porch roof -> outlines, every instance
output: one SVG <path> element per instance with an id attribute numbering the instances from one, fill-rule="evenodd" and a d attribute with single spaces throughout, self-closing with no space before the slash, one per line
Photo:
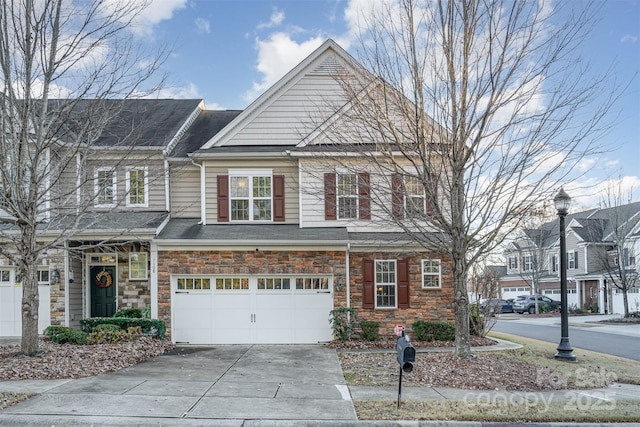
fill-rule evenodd
<path id="1" fill-rule="evenodd" d="M 198 224 L 198 219 L 171 219 L 154 240 L 159 243 L 165 243 L 187 241 L 203 243 L 232 244 L 253 244 L 258 242 L 276 244 L 315 244 L 346 245 L 348 241 L 348 234 L 345 227 L 309 228 L 300 228 L 298 224 L 214 224 L 206 225 Z"/>

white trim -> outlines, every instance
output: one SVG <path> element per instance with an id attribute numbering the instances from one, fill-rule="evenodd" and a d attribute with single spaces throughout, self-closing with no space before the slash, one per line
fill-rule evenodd
<path id="1" fill-rule="evenodd" d="M 157 269 L 158 261 L 158 248 L 156 244 L 152 243 L 150 250 L 150 268 L 151 272 L 150 279 L 150 299 L 151 319 L 158 319 L 158 267 Z M 172 310 L 173 313 L 173 307 Z"/>
<path id="2" fill-rule="evenodd" d="M 148 192 L 149 188 L 148 181 L 148 167 L 146 166 L 138 167 L 140 166 L 130 166 L 126 168 L 125 191 L 125 205 L 128 207 L 148 207 L 148 202 L 149 196 Z M 131 203 L 130 196 L 131 198 L 130 175 L 131 171 L 142 171 L 144 175 L 144 203 Z"/>
<path id="3" fill-rule="evenodd" d="M 114 167 L 98 167 L 94 169 L 94 207 L 103 208 L 108 208 L 116 206 L 117 194 L 117 173 Z M 99 203 L 99 193 L 101 189 L 99 185 L 99 176 L 98 176 L 100 172 L 112 172 L 112 203 Z"/>
<path id="4" fill-rule="evenodd" d="M 442 289 L 442 263 L 441 259 L 421 259 L 421 282 L 422 289 Z M 425 275 L 436 276 L 436 274 L 431 272 L 427 273 L 425 271 L 425 262 L 432 262 L 437 261 L 438 267 L 438 272 L 437 274 L 439 286 L 425 286 Z"/>
<path id="5" fill-rule="evenodd" d="M 375 309 L 385 310 L 386 309 L 398 309 L 398 267 L 396 259 L 375 259 L 374 262 L 374 305 Z M 379 262 L 383 262 L 387 263 L 389 262 L 393 263 L 394 267 L 394 276 L 395 282 L 393 283 L 394 289 L 394 306 L 385 306 L 379 307 L 377 297 L 377 289 L 378 285 L 387 286 L 391 286 L 391 283 L 387 282 L 377 283 L 377 266 Z"/>
<path id="6" fill-rule="evenodd" d="M 269 223 L 274 221 L 274 208 L 273 195 L 274 191 L 273 174 L 273 170 L 265 168 L 258 168 L 254 169 L 228 169 L 228 179 L 229 210 L 228 214 L 230 223 Z M 253 195 L 253 178 L 265 178 L 269 178 L 270 193 L 269 197 L 258 197 Z M 256 200 L 270 200 L 270 219 L 254 219 L 254 208 Z M 247 210 L 248 219 L 233 219 L 233 200 L 248 200 L 248 212 Z M 248 192 L 248 196 L 232 196 L 232 184 L 233 178 L 247 178 Z"/>
<path id="7" fill-rule="evenodd" d="M 149 279 L 149 268 L 148 270 L 149 257 L 148 252 L 143 251 L 139 252 L 128 252 L 129 257 L 128 258 L 128 265 L 129 271 L 128 277 L 130 281 L 145 281 Z M 132 262 L 132 255 L 137 254 L 138 256 L 143 255 L 145 256 L 144 269 L 144 277 L 132 277 L 132 267 L 131 269 Z"/>

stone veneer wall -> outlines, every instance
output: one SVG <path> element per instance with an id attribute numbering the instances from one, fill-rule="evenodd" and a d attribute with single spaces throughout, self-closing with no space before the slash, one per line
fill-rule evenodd
<path id="1" fill-rule="evenodd" d="M 337 278 L 345 275 L 345 251 L 276 251 L 268 250 L 266 251 L 158 251 L 158 318 L 165 321 L 167 326 L 167 338 L 171 333 L 171 288 L 170 279 L 171 275 L 191 274 L 196 275 L 254 275 L 258 274 L 271 275 L 317 274 L 332 275 Z M 334 303 L 336 307 L 345 305 L 346 290 L 334 293 Z"/>
<path id="2" fill-rule="evenodd" d="M 453 278 L 451 260 L 443 255 L 439 256 L 432 253 L 414 255 L 409 257 L 396 254 L 382 253 L 361 253 L 351 252 L 350 259 L 351 306 L 358 310 L 358 317 L 362 320 L 371 320 L 380 322 L 380 336 L 393 335 L 394 326 L 401 323 L 411 332 L 411 326 L 415 320 L 454 322 L 453 301 Z M 410 280 L 409 287 L 409 309 L 362 309 L 363 279 L 362 265 L 364 259 L 409 259 Z M 441 259 L 442 265 L 442 287 L 438 289 L 422 289 L 422 259 L 437 259 Z"/>
<path id="3" fill-rule="evenodd" d="M 127 252 L 118 256 L 118 264 L 117 268 L 118 274 L 118 284 L 117 309 L 121 310 L 125 308 L 137 308 L 141 310 L 150 305 L 150 280 L 133 280 L 129 279 L 129 253 Z M 145 251 L 146 249 L 141 250 Z"/>

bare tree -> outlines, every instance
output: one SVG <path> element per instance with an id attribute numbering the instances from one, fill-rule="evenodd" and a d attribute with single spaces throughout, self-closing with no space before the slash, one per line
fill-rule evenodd
<path id="1" fill-rule="evenodd" d="M 163 57 L 155 54 L 147 55 L 139 49 L 127 29 L 146 6 L 145 2 L 99 1 L 74 3 L 61 0 L 7 0 L 0 3 L 0 100 L 1 117 L 0 148 L 0 208 L 5 212 L 0 219 L 2 239 L 11 243 L 0 247 L 0 254 L 10 260 L 21 273 L 22 290 L 22 353 L 34 356 L 38 350 L 38 261 L 51 249 L 87 225 L 92 219 L 83 215 L 92 203 L 90 192 L 81 192 L 87 180 L 77 159 L 88 159 L 96 150 L 102 131 L 108 123 L 122 113 L 125 98 L 138 97 L 148 94 L 142 84 L 149 84 Z M 111 142 L 124 153 L 137 132 L 133 124 L 127 136 Z M 56 234 L 41 235 L 47 228 L 56 230 Z"/>
<path id="2" fill-rule="evenodd" d="M 336 74 L 349 99 L 335 106 L 340 120 L 328 120 L 323 131 L 327 143 L 357 151 L 357 157 L 345 152 L 341 166 L 356 171 L 364 158 L 371 173 L 371 218 L 405 231 L 416 242 L 431 251 L 435 245 L 452 259 L 456 336 L 456 356 L 467 357 L 471 354 L 469 338 L 469 305 L 466 282 L 470 266 L 501 244 L 506 236 L 519 227 L 524 214 L 541 200 L 551 200 L 559 185 L 570 180 L 577 164 L 594 146 L 608 126 L 606 118 L 616 92 L 603 89 L 604 78 L 595 80 L 587 75 L 588 66 L 575 57 L 597 11 L 585 3 L 564 2 L 552 5 L 547 2 L 452 0 L 402 0 L 390 2 L 374 2 L 372 11 L 359 15 L 363 29 L 357 58 L 372 73 Z"/>
<path id="3" fill-rule="evenodd" d="M 553 215 L 548 204 L 543 203 L 542 205 L 531 209 L 523 215 L 519 237 L 511 243 L 518 253 L 520 265 L 519 274 L 523 281 L 531 287 L 534 295 L 540 294 L 540 284 L 543 277 L 553 270 L 551 263 L 550 256 L 553 251 L 552 245 L 557 239 L 557 224 L 551 221 Z M 539 300 L 535 298 L 535 313 L 539 313 Z"/>

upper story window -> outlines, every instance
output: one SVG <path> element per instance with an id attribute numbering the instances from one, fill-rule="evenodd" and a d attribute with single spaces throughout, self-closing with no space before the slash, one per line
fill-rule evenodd
<path id="1" fill-rule="evenodd" d="M 397 173 L 391 176 L 392 198 L 392 214 L 395 219 L 410 218 L 418 218 L 434 214 L 434 205 L 432 201 L 437 200 L 437 194 L 436 181 L 435 177 L 431 177 L 431 190 L 432 194 L 428 194 L 426 190 L 425 184 L 420 177 L 409 175 L 402 175 Z"/>
<path id="2" fill-rule="evenodd" d="M 441 288 L 441 260 L 437 259 L 430 259 L 428 260 L 422 260 L 422 277 L 423 275 L 422 286 L 424 288 Z"/>
<path id="3" fill-rule="evenodd" d="M 554 272 L 558 272 L 559 270 L 559 260 L 557 255 L 552 255 L 550 261 L 551 271 Z"/>
<path id="4" fill-rule="evenodd" d="M 576 251 L 572 251 L 567 253 L 567 268 L 570 269 L 577 269 L 578 267 L 578 252 Z"/>
<path id="5" fill-rule="evenodd" d="M 102 207 L 113 207 L 115 204 L 115 199 L 117 187 L 116 186 L 116 174 L 114 170 L 110 168 L 97 168 L 94 173 L 95 206 Z"/>
<path id="6" fill-rule="evenodd" d="M 509 258 L 508 256 L 508 269 L 513 270 L 518 268 L 518 257 L 514 256 L 510 256 Z"/>
<path id="7" fill-rule="evenodd" d="M 217 175 L 217 218 L 219 222 L 235 221 L 240 222 L 263 221 L 285 221 L 285 182 L 284 175 L 273 175 L 271 170 L 260 169 L 250 170 L 243 170 L 238 169 L 229 171 L 229 175 Z"/>
<path id="8" fill-rule="evenodd" d="M 272 180 L 271 173 L 263 174 L 257 172 L 252 174 L 229 175 L 229 182 L 230 208 L 230 217 L 232 221 L 270 221 L 272 218 Z"/>
<path id="9" fill-rule="evenodd" d="M 132 167 L 127 169 L 126 178 L 126 205 L 129 207 L 148 207 L 148 177 L 147 168 L 136 168 Z"/>
<path id="10" fill-rule="evenodd" d="M 533 257 L 530 255 L 524 255 L 522 263 L 523 271 L 532 271 L 533 269 Z"/>
<path id="11" fill-rule="evenodd" d="M 338 219 L 354 219 L 358 218 L 358 207 L 359 201 L 358 182 L 358 178 L 356 174 L 337 174 L 337 191 Z"/>
<path id="12" fill-rule="evenodd" d="M 350 172 L 338 173 L 324 173 L 325 216 L 325 220 L 338 220 L 336 219 L 349 220 L 354 219 L 367 220 L 371 219 L 370 204 L 370 174 L 365 172 L 355 173 Z"/>
<path id="13" fill-rule="evenodd" d="M 376 300 L 376 308 L 396 308 L 396 260 L 375 260 L 375 278 Z"/>

